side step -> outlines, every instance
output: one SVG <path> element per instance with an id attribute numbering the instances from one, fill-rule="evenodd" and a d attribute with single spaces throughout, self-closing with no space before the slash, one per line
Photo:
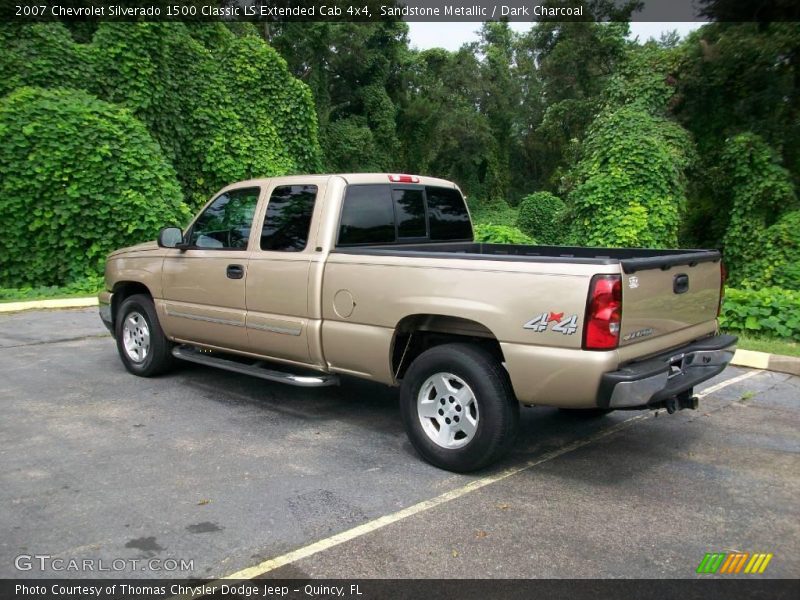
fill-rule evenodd
<path id="1" fill-rule="evenodd" d="M 190 346 L 177 346 L 172 350 L 172 354 L 179 359 L 257 377 L 268 380 L 301 387 L 320 387 L 338 385 L 340 380 L 336 374 L 319 374 L 299 375 L 266 368 L 263 361 L 258 361 L 251 363 L 240 362 L 236 360 L 223 358 L 207 353 L 201 352 Z"/>

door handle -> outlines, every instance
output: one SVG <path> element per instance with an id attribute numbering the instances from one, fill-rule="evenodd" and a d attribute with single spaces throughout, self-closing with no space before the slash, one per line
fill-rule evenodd
<path id="1" fill-rule="evenodd" d="M 679 274 L 674 277 L 673 282 L 673 292 L 676 294 L 683 294 L 689 290 L 689 276 L 686 274 Z"/>
<path id="2" fill-rule="evenodd" d="M 242 279 L 244 275 L 244 266 L 236 264 L 232 264 L 227 266 L 226 273 L 227 277 L 231 279 Z"/>

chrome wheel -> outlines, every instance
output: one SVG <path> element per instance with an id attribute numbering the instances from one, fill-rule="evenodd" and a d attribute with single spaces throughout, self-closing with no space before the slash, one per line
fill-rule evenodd
<path id="1" fill-rule="evenodd" d="M 476 432 L 479 418 L 478 406 L 474 393 L 464 380 L 451 373 L 441 372 L 433 375 L 426 380 L 421 387 L 417 399 L 417 412 L 422 428 L 431 441 L 444 448 L 453 449 L 463 447 L 472 440 Z"/>
<path id="2" fill-rule="evenodd" d="M 122 330 L 124 348 L 128 358 L 135 363 L 140 363 L 145 360 L 150 350 L 150 332 L 146 319 L 138 312 L 131 312 L 126 316 Z"/>

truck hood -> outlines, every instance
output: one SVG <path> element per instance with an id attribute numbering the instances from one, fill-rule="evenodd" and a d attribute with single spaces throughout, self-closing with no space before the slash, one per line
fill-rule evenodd
<path id="1" fill-rule="evenodd" d="M 123 248 L 116 250 L 109 254 L 109 258 L 131 253 L 149 251 L 159 250 L 159 246 L 155 240 L 146 242 Z"/>

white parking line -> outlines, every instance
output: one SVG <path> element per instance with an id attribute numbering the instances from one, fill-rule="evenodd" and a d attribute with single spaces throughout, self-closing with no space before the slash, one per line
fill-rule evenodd
<path id="1" fill-rule="evenodd" d="M 474 480 L 463 486 L 390 514 L 379 517 L 363 524 L 244 569 L 227 575 L 208 585 L 221 585 L 225 580 L 238 579 L 251 579 L 265 574 L 278 568 L 352 540 L 409 517 L 431 509 L 549 461 L 611 435 L 629 427 L 635 422 L 650 417 L 652 413 L 644 413 L 632 417 L 594 434 L 566 445 L 527 462 L 519 466 L 509 468 L 498 473 Z M 719 383 L 706 389 L 696 396 L 701 398 L 757 375 L 760 371 L 750 371 Z"/>

